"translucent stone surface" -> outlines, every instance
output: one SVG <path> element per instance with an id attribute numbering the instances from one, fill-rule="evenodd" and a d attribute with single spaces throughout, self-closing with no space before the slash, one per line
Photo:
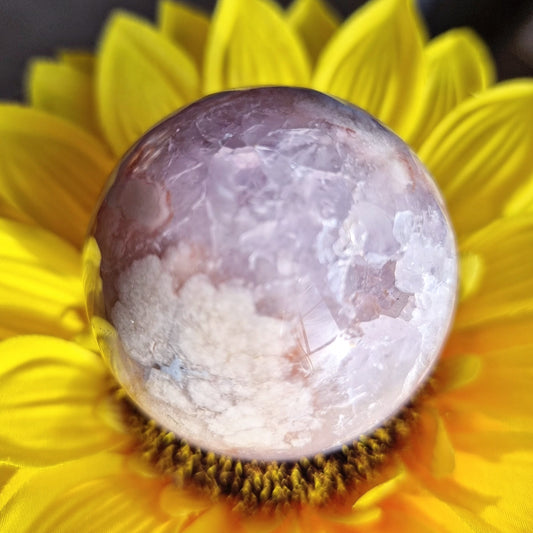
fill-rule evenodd
<path id="1" fill-rule="evenodd" d="M 117 169 L 95 218 L 91 242 L 99 247 L 103 305 L 90 304 L 97 336 L 116 376 L 140 407 L 158 422 L 192 444 L 218 453 L 246 458 L 291 459 L 332 450 L 376 428 L 408 402 L 430 372 L 445 339 L 454 310 L 457 270 L 454 237 L 440 196 L 429 175 L 405 144 L 366 113 L 315 91 L 289 88 L 265 88 L 217 94 L 195 103 L 158 125 L 132 149 Z M 96 281 L 88 299 L 95 299 Z"/>

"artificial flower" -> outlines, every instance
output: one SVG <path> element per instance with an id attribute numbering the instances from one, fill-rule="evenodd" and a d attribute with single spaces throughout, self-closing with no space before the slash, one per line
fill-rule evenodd
<path id="1" fill-rule="evenodd" d="M 411 0 L 372 0 L 342 24 L 322 0 L 296 0 L 286 12 L 270 0 L 220 0 L 211 18 L 182 4 L 161 0 L 156 26 L 121 10 L 111 15 L 94 54 L 64 51 L 56 59 L 33 60 L 27 78 L 28 105 L 0 104 L 0 336 L 0 530 L 4 532 L 252 532 L 533 532 L 533 387 L 533 153 L 533 80 L 517 80 L 494 85 L 494 67 L 484 44 L 468 29 L 452 30 L 430 41 Z M 372 442 L 384 442 L 377 465 L 367 464 L 354 490 L 340 490 L 325 501 L 300 500 L 245 513 L 239 508 L 239 499 L 200 490 L 197 484 L 172 470 L 174 448 L 164 443 L 169 437 L 131 412 L 126 417 L 123 398 L 92 342 L 84 309 L 80 256 L 89 219 L 108 175 L 129 146 L 161 118 L 203 95 L 225 89 L 268 84 L 312 87 L 349 101 L 369 111 L 409 143 L 431 171 L 446 198 L 461 254 L 461 292 L 454 328 L 430 383 L 411 407 L 409 424 L 396 444 L 388 446 L 386 433 Z M 142 446 L 147 433 L 161 445 L 158 454 Z M 202 460 L 218 462 L 207 453 Z"/>

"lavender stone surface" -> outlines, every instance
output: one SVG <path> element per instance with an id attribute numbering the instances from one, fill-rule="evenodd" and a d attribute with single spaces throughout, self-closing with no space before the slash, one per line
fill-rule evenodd
<path id="1" fill-rule="evenodd" d="M 288 88 L 262 88 L 216 94 L 181 110 L 146 134 L 119 165 L 94 221 L 93 235 L 100 249 L 105 316 L 117 332 L 119 341 L 109 361 L 118 379 L 141 408 L 162 425 L 197 446 L 223 454 L 247 458 L 287 460 L 330 451 L 375 429 L 404 405 L 425 380 L 439 355 L 452 319 L 456 293 L 457 261 L 454 237 L 439 192 L 424 168 L 403 142 L 363 111 L 311 90 Z"/>

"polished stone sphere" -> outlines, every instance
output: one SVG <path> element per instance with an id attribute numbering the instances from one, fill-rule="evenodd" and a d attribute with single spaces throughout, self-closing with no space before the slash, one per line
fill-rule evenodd
<path id="1" fill-rule="evenodd" d="M 422 386 L 437 360 L 451 323 L 456 298 L 457 256 L 454 237 L 442 198 L 427 171 L 405 143 L 363 110 L 309 89 L 271 87 L 219 93 L 200 100 L 166 119 L 145 135 L 124 158 L 112 176 L 95 216 L 89 242 L 99 259 L 88 301 L 97 337 L 115 375 L 141 410 L 193 446 L 242 459 L 287 460 L 332 451 L 375 429 L 400 410 Z"/>

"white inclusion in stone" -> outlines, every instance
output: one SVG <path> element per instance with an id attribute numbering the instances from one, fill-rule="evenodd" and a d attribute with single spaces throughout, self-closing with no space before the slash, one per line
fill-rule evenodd
<path id="1" fill-rule="evenodd" d="M 157 411 L 158 420 L 169 421 L 185 434 L 195 427 L 208 436 L 208 441 L 201 443 L 213 449 L 241 451 L 258 447 L 282 450 L 309 444 L 310 437 L 309 429 L 321 425 L 315 417 L 312 393 L 304 385 L 290 356 L 296 348 L 291 324 L 282 320 L 257 314 L 251 291 L 241 285 L 224 283 L 215 287 L 204 274 L 192 275 L 175 294 L 173 280 L 165 265 L 157 256 L 150 255 L 134 262 L 119 279 L 118 299 L 111 312 L 112 319 L 123 340 L 124 349 L 139 364 L 150 369 L 145 392 L 160 401 Z"/>

